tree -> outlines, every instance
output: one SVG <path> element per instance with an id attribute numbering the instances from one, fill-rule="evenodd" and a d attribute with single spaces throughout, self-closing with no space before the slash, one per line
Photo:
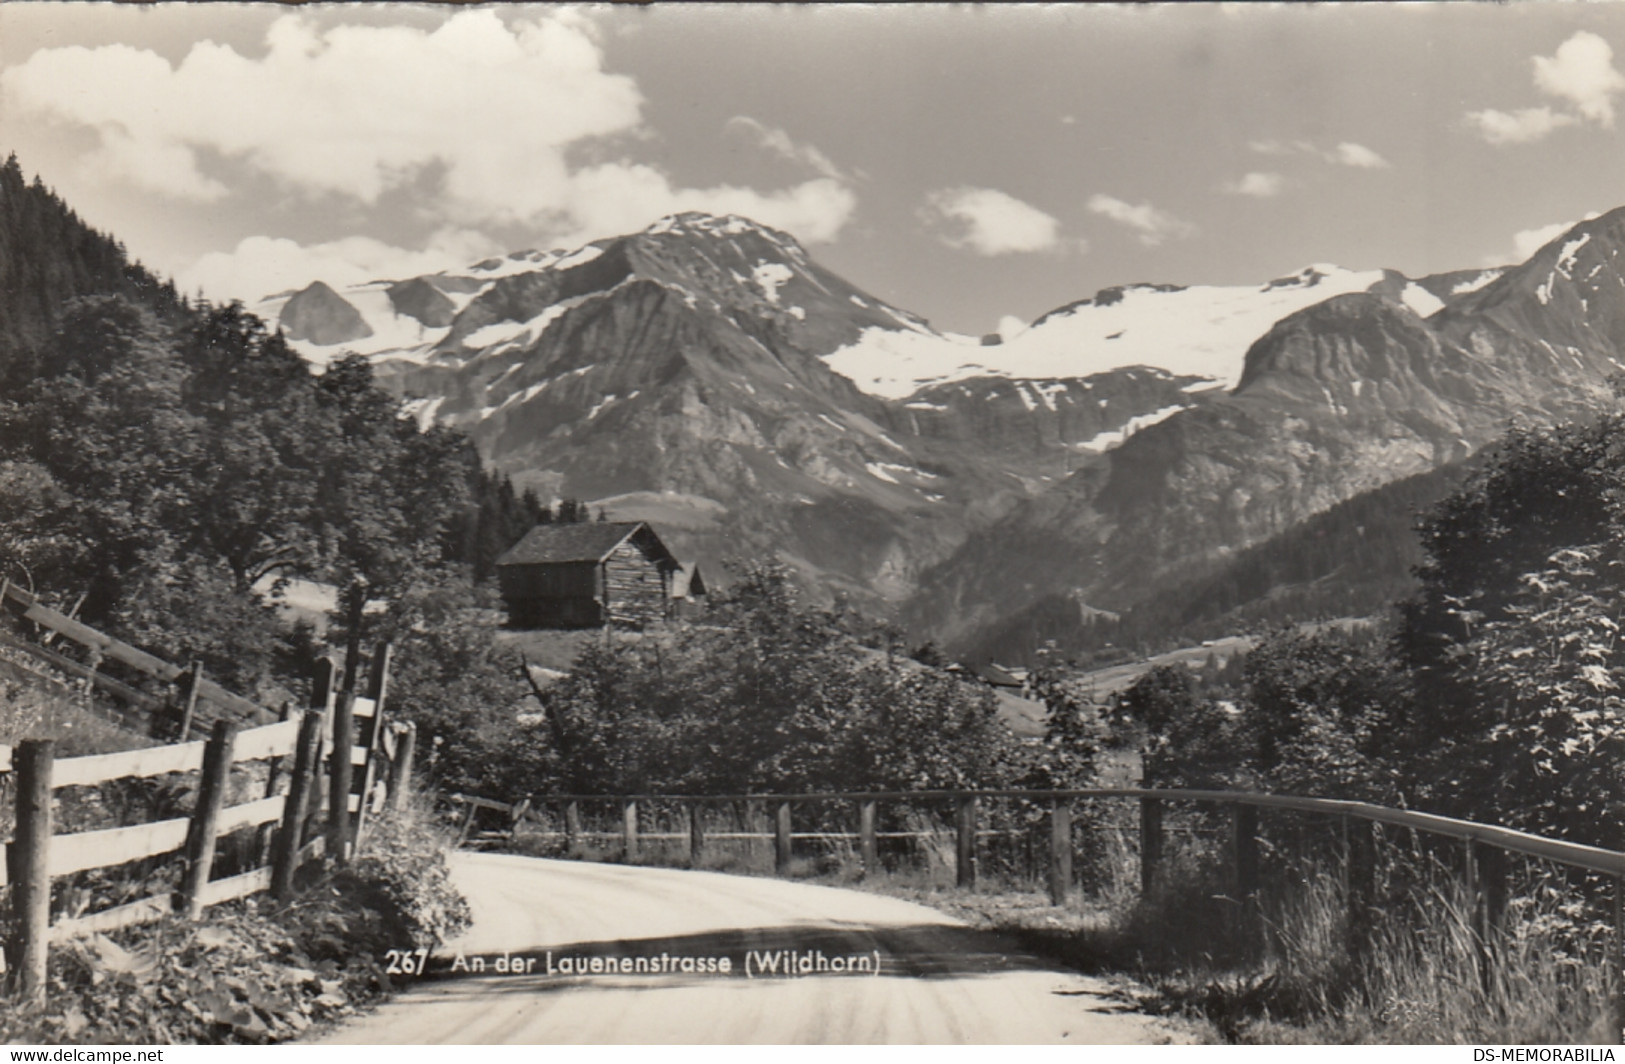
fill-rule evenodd
<path id="1" fill-rule="evenodd" d="M 1393 800 L 1397 790 L 1389 745 L 1393 714 L 1405 702 L 1404 682 L 1394 673 L 1380 648 L 1331 629 L 1311 634 L 1290 628 L 1273 633 L 1248 654 L 1244 666 L 1245 696 L 1236 722 L 1240 747 L 1246 751 L 1248 773 L 1262 787 L 1280 792 L 1381 801 Z"/>
<path id="2" fill-rule="evenodd" d="M 189 370 L 182 387 L 183 400 L 202 425 L 192 476 L 196 504 L 190 548 L 220 556 L 230 571 L 239 591 L 245 594 L 262 578 L 289 570 L 314 570 L 320 562 L 310 528 L 323 454 L 332 437 L 318 415 L 314 382 L 301 359 L 287 346 L 280 333 L 270 334 L 261 321 L 234 303 L 204 312 L 185 338 L 180 355 Z"/>
<path id="3" fill-rule="evenodd" d="M 1192 671 L 1180 665 L 1162 665 L 1149 670 L 1117 698 L 1113 716 L 1143 728 L 1142 771 L 1143 785 L 1160 787 L 1223 788 L 1248 785 L 1253 761 L 1238 723 L 1220 702 L 1200 696 Z"/>
<path id="4" fill-rule="evenodd" d="M 685 793 L 803 790 L 948 788 L 994 784 L 1012 778 L 1022 758 L 1013 737 L 998 719 L 991 690 L 909 662 L 886 660 L 859 645 L 836 614 L 803 605 L 787 570 L 770 565 L 747 567 L 702 626 L 685 626 L 584 649 L 569 675 L 540 693 L 542 711 L 566 741 L 552 740 L 566 788 L 591 793 L 666 791 Z"/>
<path id="5" fill-rule="evenodd" d="M 1428 560 L 1419 572 L 1423 589 L 1405 608 L 1395 650 L 1413 671 L 1418 695 L 1400 724 L 1407 771 L 1435 808 L 1614 847 L 1625 841 L 1616 825 L 1625 811 L 1625 784 L 1616 768 L 1625 754 L 1625 704 L 1621 700 L 1625 663 L 1617 636 L 1625 604 L 1619 581 L 1625 574 L 1625 437 L 1625 419 L 1615 414 L 1592 423 L 1513 431 L 1489 456 L 1481 472 L 1439 507 L 1422 527 Z"/>

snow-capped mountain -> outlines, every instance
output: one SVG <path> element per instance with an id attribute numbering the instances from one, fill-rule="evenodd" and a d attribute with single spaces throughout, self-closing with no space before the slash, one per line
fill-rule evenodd
<path id="1" fill-rule="evenodd" d="M 1146 596 L 1146 589 L 1194 582 L 1223 564 L 1225 559 L 1361 492 L 1467 457 L 1499 436 L 1514 417 L 1543 422 L 1588 415 L 1613 403 L 1607 380 L 1625 364 L 1625 284 L 1617 258 L 1625 243 L 1624 209 L 1581 225 L 1514 269 L 1430 277 L 1414 284 L 1443 304 L 1434 310 L 1397 278 L 1305 307 L 1275 324 L 1248 349 L 1236 389 L 1136 433 L 1086 474 L 1075 475 L 972 534 L 952 558 L 924 574 L 910 609 L 912 618 L 953 617 L 943 636 L 965 639 L 1059 585 L 1096 609 L 1123 610 Z"/>
<path id="2" fill-rule="evenodd" d="M 1356 272 L 1322 264 L 1260 286 L 1179 286 L 1140 284 L 1105 289 L 1094 296 L 1048 312 L 1025 329 L 990 347 L 969 338 L 941 335 L 926 329 L 869 329 L 860 340 L 827 356 L 827 363 L 871 394 L 901 400 L 932 386 L 983 376 L 1038 380 L 1083 376 L 1133 366 L 1154 366 L 1176 374 L 1209 378 L 1218 386 L 1231 387 L 1239 380 L 1247 348 L 1280 318 L 1335 295 L 1368 290 L 1384 281 L 1385 271 Z M 1412 281 L 1403 287 L 1401 299 L 1428 314 L 1444 303 Z"/>
<path id="3" fill-rule="evenodd" d="M 490 462 L 544 494 L 604 500 L 616 516 L 656 518 L 684 551 L 711 557 L 773 554 L 807 574 L 811 583 L 900 606 L 919 631 L 962 637 L 1060 586 L 1092 606 L 1115 610 L 1359 492 L 1475 451 L 1512 415 L 1557 416 L 1595 402 L 1625 323 L 1625 303 L 1597 286 L 1618 279 L 1598 257 L 1605 217 L 1512 271 L 1468 271 L 1422 278 L 1318 265 L 1255 287 L 1125 285 L 1056 309 L 1000 343 L 943 333 L 819 266 L 793 238 L 743 218 L 688 214 L 571 251 L 521 252 L 452 272 L 333 290 L 317 284 L 260 304 L 316 364 L 347 350 L 370 355 L 379 380 L 405 398 L 411 415 L 467 430 Z"/>

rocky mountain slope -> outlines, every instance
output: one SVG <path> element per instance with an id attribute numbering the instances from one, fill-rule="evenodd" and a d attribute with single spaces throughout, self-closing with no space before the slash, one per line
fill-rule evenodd
<path id="1" fill-rule="evenodd" d="M 1124 611 L 1157 591 L 1209 575 L 1229 557 L 1362 492 L 1464 458 L 1498 436 L 1512 417 L 1552 420 L 1585 415 L 1612 400 L 1607 378 L 1620 370 L 1624 284 L 1613 266 L 1625 241 L 1624 209 L 1583 224 L 1521 265 L 1457 295 L 1426 319 L 1389 289 L 1340 295 L 1284 318 L 1250 347 L 1236 389 L 1138 433 L 1102 460 L 974 533 L 952 558 L 923 576 L 910 618 L 953 618 L 938 629 L 951 641 L 964 640 L 1059 584 L 1095 610 Z"/>
<path id="2" fill-rule="evenodd" d="M 522 252 L 453 273 L 384 281 L 339 292 L 312 287 L 261 304 L 318 364 L 345 350 L 365 353 L 417 418 L 465 428 L 491 463 L 544 494 L 601 500 L 616 517 L 651 517 L 690 555 L 777 557 L 803 570 L 812 585 L 897 609 L 913 629 L 961 645 L 1045 595 L 1065 593 L 1088 609 L 1121 611 L 1366 490 L 1464 458 L 1496 436 L 1509 417 L 1556 418 L 1584 412 L 1604 400 L 1625 333 L 1625 284 L 1613 265 L 1625 222 L 1618 213 L 1587 222 L 1518 268 L 1421 277 L 1318 266 L 1254 287 L 1123 286 L 1057 309 L 1000 343 L 941 333 L 823 269 L 789 236 L 741 218 L 689 214 L 572 251 Z"/>
<path id="3" fill-rule="evenodd" d="M 911 335 L 973 355 L 981 349 L 969 338 L 946 336 L 823 269 L 790 237 L 743 219 L 684 214 L 624 238 L 596 242 L 573 252 L 524 253 L 478 264 L 466 272 L 360 286 L 341 295 L 365 332 L 334 306 L 325 285 L 268 300 L 258 309 L 283 323 L 298 347 L 316 363 L 347 350 L 371 354 L 378 379 L 408 400 L 412 414 L 467 430 L 491 463 L 542 494 L 599 500 L 617 517 L 655 519 L 683 552 L 719 561 L 732 556 L 777 557 L 803 570 L 814 584 L 874 603 L 904 601 L 919 570 L 946 557 L 969 532 L 1160 415 L 1192 405 L 1207 379 L 1142 368 L 1034 381 L 1004 374 L 969 376 L 923 389 L 903 404 L 867 392 L 832 367 L 833 357 L 878 334 Z"/>

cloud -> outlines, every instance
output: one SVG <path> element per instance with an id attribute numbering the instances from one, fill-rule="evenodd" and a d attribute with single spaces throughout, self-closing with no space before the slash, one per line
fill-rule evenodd
<path id="1" fill-rule="evenodd" d="M 999 319 L 995 330 L 1003 340 L 1008 340 L 1025 331 L 1029 328 L 1029 323 L 1014 315 L 1003 315 Z"/>
<path id="2" fill-rule="evenodd" d="M 1554 110 L 1548 106 L 1524 108 L 1509 112 L 1490 110 L 1467 112 L 1466 121 L 1488 144 L 1499 146 L 1537 142 L 1557 129 L 1588 121 L 1609 129 L 1615 124 L 1614 96 L 1625 90 L 1625 77 L 1613 65 L 1613 50 L 1607 41 L 1594 33 L 1580 31 L 1565 40 L 1550 57 L 1535 55 L 1531 60 L 1533 85 L 1538 91 L 1567 105 L 1570 110 Z"/>
<path id="3" fill-rule="evenodd" d="M 986 256 L 1057 250 L 1062 246 L 1058 219 L 1000 190 L 963 186 L 933 191 L 928 194 L 926 204 L 920 213 L 927 224 L 940 229 L 939 239 L 949 246 L 969 249 Z"/>
<path id="4" fill-rule="evenodd" d="M 321 280 L 336 288 L 381 279 L 397 279 L 463 267 L 505 251 L 483 233 L 449 228 L 436 232 L 422 250 L 402 249 L 368 237 L 351 237 L 307 247 L 289 239 L 260 236 L 245 238 L 230 252 L 210 252 L 176 274 L 177 289 L 189 294 L 199 290 L 215 302 L 236 299 L 252 304 L 261 298 Z"/>
<path id="5" fill-rule="evenodd" d="M 1371 149 L 1363 145 L 1351 142 L 1342 142 L 1327 155 L 1328 161 L 1351 167 L 1367 169 L 1385 169 L 1390 167 L 1388 161 Z"/>
<path id="6" fill-rule="evenodd" d="M 796 142 L 785 130 L 768 126 L 746 115 L 737 115 L 728 120 L 727 129 L 742 131 L 752 136 L 760 146 L 786 160 L 805 166 L 826 177 L 839 181 L 847 180 L 845 173 L 819 149 L 813 145 Z"/>
<path id="7" fill-rule="evenodd" d="M 1327 163 L 1365 169 L 1388 169 L 1391 164 L 1375 151 L 1361 144 L 1344 141 L 1331 148 L 1324 148 L 1308 140 L 1283 141 L 1271 139 L 1249 141 L 1249 148 L 1256 153 L 1279 157 L 1302 155 L 1318 158 Z"/>
<path id="8" fill-rule="evenodd" d="M 1466 117 L 1468 124 L 1473 127 L 1486 142 L 1497 146 L 1538 141 L 1556 129 L 1577 123 L 1578 119 L 1571 115 L 1553 111 L 1547 106 L 1536 108 L 1528 108 L 1509 113 L 1493 110 L 1469 112 Z"/>
<path id="9" fill-rule="evenodd" d="M 1515 261 L 1520 262 L 1527 260 L 1547 244 L 1561 236 L 1582 221 L 1594 219 L 1600 216 L 1595 212 L 1589 212 L 1582 219 L 1555 223 L 1520 231 L 1514 234 L 1512 239 Z"/>
<path id="10" fill-rule="evenodd" d="M 1625 78 L 1612 65 L 1613 51 L 1607 41 L 1593 33 L 1581 30 L 1560 45 L 1552 57 L 1537 56 L 1532 59 L 1535 86 L 1544 93 L 1569 101 L 1584 117 L 1605 127 L 1612 127 L 1614 119 L 1613 95 L 1625 89 Z"/>
<path id="11" fill-rule="evenodd" d="M 493 9 L 458 10 L 434 29 L 341 25 L 319 31 L 301 15 L 282 16 L 268 30 L 266 54 L 253 59 L 212 41 L 199 42 L 175 65 L 154 53 L 124 45 L 43 49 L 0 75 L 0 89 L 9 107 L 96 132 L 101 142 L 95 161 L 103 177 L 182 199 L 212 203 L 229 195 L 233 178 L 264 174 L 296 196 L 334 196 L 369 207 L 391 192 L 408 190 L 432 219 L 455 225 L 522 224 L 560 241 L 582 235 L 598 216 L 632 217 L 635 212 L 592 204 L 589 197 L 606 186 L 633 189 L 638 195 L 634 228 L 679 209 L 730 210 L 764 204 L 776 224 L 795 217 L 809 221 L 803 240 L 829 239 L 831 225 L 851 212 L 852 193 L 827 186 L 842 179 L 826 157 L 757 122 L 755 131 L 769 148 L 791 152 L 822 174 L 816 182 L 766 193 L 726 186 L 707 190 L 682 188 L 649 166 L 624 158 L 581 170 L 570 162 L 572 150 L 591 145 L 601 161 L 622 140 L 644 136 L 643 97 L 633 78 L 607 72 L 592 23 L 569 8 L 507 22 Z"/>
<path id="12" fill-rule="evenodd" d="M 527 215 L 551 206 L 565 174 L 561 151 L 577 141 L 633 130 L 640 120 L 641 96 L 633 80 L 602 71 L 601 55 L 585 21 L 566 12 L 507 28 L 493 10 L 458 12 L 433 31 L 339 25 L 320 35 L 298 15 L 278 19 L 267 33 L 268 54 L 252 60 L 211 41 L 198 42 L 176 67 L 153 53 L 122 45 L 44 49 L 0 76 L 0 86 L 14 105 L 119 136 L 126 148 L 187 160 L 185 183 L 176 188 L 137 171 L 120 174 L 157 191 L 183 195 L 209 185 L 199 155 L 207 150 L 248 164 L 300 191 L 343 194 L 369 204 L 433 164 L 445 166 L 447 191 L 472 213 L 507 211 Z"/>
<path id="13" fill-rule="evenodd" d="M 1261 198 L 1269 198 L 1279 195 L 1286 183 L 1280 173 L 1254 171 L 1246 174 L 1237 181 L 1227 183 L 1222 187 L 1226 193 Z"/>
<path id="14" fill-rule="evenodd" d="M 1105 194 L 1096 194 L 1089 199 L 1087 206 L 1089 210 L 1136 231 L 1138 240 L 1146 246 L 1157 246 L 1172 238 L 1193 236 L 1198 231 L 1195 226 L 1155 207 L 1148 202 L 1135 205 Z"/>

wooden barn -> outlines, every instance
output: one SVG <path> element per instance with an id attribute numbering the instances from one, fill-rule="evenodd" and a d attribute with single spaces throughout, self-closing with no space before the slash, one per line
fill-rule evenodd
<path id="1" fill-rule="evenodd" d="M 698 562 L 694 560 L 680 561 L 673 575 L 671 595 L 674 616 L 685 617 L 696 616 L 708 602 L 708 591 Z"/>
<path id="2" fill-rule="evenodd" d="M 674 573 L 680 568 L 676 559 L 646 522 L 599 522 L 538 525 L 497 561 L 498 580 L 511 627 L 580 629 L 609 625 L 639 629 L 669 616 Z"/>

